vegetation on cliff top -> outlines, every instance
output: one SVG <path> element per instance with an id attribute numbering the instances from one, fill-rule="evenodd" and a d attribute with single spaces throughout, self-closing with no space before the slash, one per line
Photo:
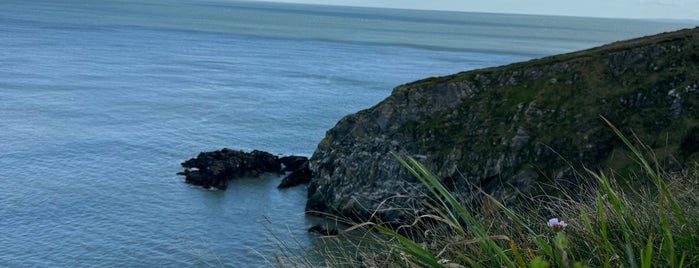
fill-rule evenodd
<path id="1" fill-rule="evenodd" d="M 695 208 L 699 201 L 699 70 L 699 27 L 615 43 L 588 50 L 503 66 L 426 79 L 397 87 L 387 99 L 371 108 L 345 117 L 328 133 L 310 160 L 317 175 L 309 188 L 309 209 L 362 221 L 337 236 L 324 239 L 327 243 L 338 243 L 341 249 L 327 252 L 325 264 L 331 267 L 649 267 L 661 266 L 686 267 L 699 266 L 699 215 Z M 393 156 L 394 151 L 408 160 L 401 165 Z M 626 137 L 644 142 L 632 144 Z"/>
<path id="2" fill-rule="evenodd" d="M 425 79 L 397 87 L 388 98 L 371 108 L 345 117 L 328 133 L 310 160 L 316 175 L 309 188 L 308 210 L 361 218 L 376 217 L 386 220 L 403 220 L 406 215 L 390 209 L 391 204 L 384 204 L 385 211 L 374 213 L 379 203 L 397 194 L 419 196 L 422 186 L 392 158 L 391 152 L 398 152 L 417 159 L 443 181 L 459 200 L 473 200 L 474 184 L 506 203 L 514 203 L 521 194 L 550 193 L 557 190 L 540 186 L 556 184 L 575 187 L 591 178 L 577 175 L 576 169 L 614 170 L 623 174 L 632 173 L 635 163 L 626 157 L 630 152 L 608 129 L 599 116 L 604 116 L 630 136 L 635 135 L 656 153 L 655 157 L 668 170 L 685 170 L 699 159 L 699 35 L 699 27 L 615 43 L 587 50 L 502 66 Z M 394 207 L 406 207 L 406 203 L 397 202 Z"/>
<path id="3" fill-rule="evenodd" d="M 536 268 L 559 267 L 691 267 L 699 265 L 699 212 L 694 208 L 699 201 L 699 169 L 697 165 L 683 173 L 669 173 L 661 170 L 658 162 L 649 162 L 644 155 L 652 153 L 628 140 L 619 130 L 612 126 L 613 130 L 632 153 L 631 157 L 640 172 L 621 178 L 617 175 L 606 176 L 604 172 L 585 171 L 590 180 L 576 189 L 580 193 L 572 194 L 569 187 L 557 188 L 565 195 L 553 196 L 532 196 L 527 201 L 527 205 L 510 208 L 482 192 L 487 198 L 480 206 L 469 206 L 458 202 L 437 178 L 414 159 L 398 160 L 430 189 L 431 198 L 420 201 L 433 209 L 429 214 L 414 215 L 413 221 L 394 230 L 384 225 L 371 222 L 360 223 L 336 236 L 323 237 L 322 241 L 335 246 L 324 252 L 324 266 L 331 267 L 528 267 Z M 409 229 L 412 236 L 405 236 L 399 233 Z"/>
<path id="4" fill-rule="evenodd" d="M 597 153 L 588 148 L 580 146 L 601 140 L 599 134 L 606 140 L 612 138 L 598 116 L 603 115 L 613 122 L 622 123 L 656 150 L 664 160 L 669 152 L 679 152 L 682 159 L 670 164 L 687 163 L 697 159 L 695 146 L 680 146 L 696 139 L 699 122 L 699 118 L 694 116 L 680 117 L 683 112 L 695 113 L 699 99 L 692 97 L 681 98 L 686 94 L 695 95 L 699 93 L 699 28 L 677 32 L 619 42 L 597 48 L 499 67 L 477 70 L 439 78 L 419 81 L 408 86 L 414 86 L 470 82 L 476 87 L 488 87 L 489 94 L 479 95 L 487 99 L 466 99 L 453 110 L 446 110 L 434 115 L 422 117 L 413 131 L 417 133 L 432 133 L 423 142 L 437 148 L 461 147 L 476 148 L 475 143 L 489 146 L 488 151 L 504 151 L 508 149 L 494 147 L 513 146 L 503 141 L 525 131 L 529 143 L 546 144 L 552 148 L 565 148 L 559 151 L 564 158 L 577 154 Z M 610 158 L 602 167 L 623 168 L 615 165 L 629 162 Z M 469 132 L 469 125 L 480 125 L 482 131 L 477 133 Z M 598 155 L 585 155 L 585 158 L 596 159 Z M 632 108 L 643 108 L 643 114 Z"/>

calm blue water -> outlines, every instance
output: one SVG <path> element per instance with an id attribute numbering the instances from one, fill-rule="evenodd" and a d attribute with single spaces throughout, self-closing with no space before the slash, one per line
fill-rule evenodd
<path id="1" fill-rule="evenodd" d="M 179 163 L 201 152 L 226 147 L 245 150 L 260 149 L 280 154 L 310 155 L 326 130 L 344 115 L 369 107 L 389 95 L 393 86 L 425 77 L 502 64 L 599 45 L 615 40 L 681 28 L 689 25 L 636 21 L 350 8 L 224 1 L 169 0 L 149 1 L 46 1 L 4 0 L 0 4 L 0 222 L 0 267 L 110 267 L 206 266 L 259 267 L 267 265 L 279 251 L 274 234 L 297 248 L 313 248 L 314 240 L 305 230 L 315 220 L 302 215 L 306 195 L 303 187 L 280 191 L 275 188 L 281 178 L 274 176 L 232 182 L 228 191 L 210 191 L 188 186 L 175 173 L 181 170 Z"/>

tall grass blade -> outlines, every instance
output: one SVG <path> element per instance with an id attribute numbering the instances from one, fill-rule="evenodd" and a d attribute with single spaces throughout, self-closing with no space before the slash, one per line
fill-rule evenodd
<path id="1" fill-rule="evenodd" d="M 676 259 L 675 252 L 675 245 L 671 230 L 670 222 L 667 215 L 664 211 L 664 200 L 666 199 L 661 198 L 660 200 L 659 207 L 661 227 L 664 236 L 663 243 L 663 248 L 665 248 L 665 254 L 668 259 L 668 265 L 671 267 L 675 267 L 674 263 Z"/>
<path id="2" fill-rule="evenodd" d="M 407 162 L 401 157 L 395 153 L 391 153 L 399 162 L 399 163 L 418 179 L 422 184 L 426 186 L 432 195 L 440 204 L 440 208 L 445 208 L 444 210 L 440 209 L 434 210 L 443 218 L 448 219 L 455 224 L 458 224 L 458 220 L 454 214 L 449 208 L 445 202 L 440 196 L 440 195 L 433 186 L 432 188 L 430 183 L 427 177 L 432 174 L 428 172 L 426 173 L 418 171 L 416 167 L 410 163 Z M 456 230 L 462 235 L 464 235 L 462 227 Z"/>
<path id="3" fill-rule="evenodd" d="M 443 204 L 443 208 L 456 225 L 461 221 L 466 224 L 466 227 L 475 237 L 480 239 L 481 248 L 485 250 L 492 264 L 500 266 L 502 264 L 508 267 L 516 267 L 515 263 L 510 259 L 502 248 L 488 235 L 483 227 L 463 205 L 459 203 L 456 199 L 432 173 L 416 160 L 411 157 L 407 157 L 407 161 L 402 160 L 397 154 L 393 153 L 400 163 L 408 168 L 412 174 L 416 176 L 430 191 L 439 202 Z M 460 233 L 465 235 L 464 227 L 461 227 Z"/>
<path id="4" fill-rule="evenodd" d="M 602 118 L 612 129 L 615 133 L 634 154 L 638 161 L 640 161 L 647 174 L 650 175 L 654 182 L 657 186 L 663 195 L 663 197 L 667 199 L 675 215 L 681 224 L 686 224 L 686 220 L 679 206 L 672 196 L 669 192 L 665 183 L 658 175 L 655 171 L 646 160 L 645 158 L 638 148 L 631 143 L 619 129 L 614 126 L 611 122 L 604 117 Z"/>
<path id="5" fill-rule="evenodd" d="M 611 204 L 622 228 L 624 237 L 625 244 L 624 246 L 627 257 L 629 264 L 632 268 L 636 268 L 635 258 L 632 245 L 631 236 L 632 232 L 626 219 L 633 219 L 632 213 L 628 213 L 628 209 L 621 199 L 612 188 L 609 180 L 604 173 L 603 171 L 598 174 L 592 173 L 602 184 L 608 200 Z M 603 206 L 605 204 L 598 201 L 598 204 Z"/>
<path id="6" fill-rule="evenodd" d="M 598 218 L 600 225 L 600 233 L 604 247 L 607 252 L 607 257 L 603 259 L 604 267 L 606 268 L 610 267 L 611 263 L 611 257 L 617 255 L 609 239 L 607 229 L 607 223 L 605 215 L 605 207 L 604 202 L 602 196 L 598 194 L 597 196 Z"/>
<path id="7" fill-rule="evenodd" d="M 651 233 L 648 238 L 647 245 L 646 243 L 646 248 L 641 250 L 641 268 L 651 268 L 651 264 L 653 247 L 653 234 Z"/>
<path id="8" fill-rule="evenodd" d="M 517 262 L 518 267 L 522 268 L 526 268 L 527 267 L 526 263 L 523 258 L 514 242 L 515 241 L 510 240 L 509 243 L 510 248 L 512 251 L 514 255 Z"/>
<path id="9" fill-rule="evenodd" d="M 433 254 L 424 249 L 418 244 L 404 236 L 386 227 L 379 225 L 374 225 L 378 230 L 395 238 L 405 246 L 398 249 L 400 250 L 418 260 L 418 261 L 431 267 L 444 267 Z"/>

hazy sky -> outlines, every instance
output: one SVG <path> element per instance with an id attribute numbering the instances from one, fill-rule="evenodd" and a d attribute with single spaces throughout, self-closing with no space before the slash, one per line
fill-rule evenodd
<path id="1" fill-rule="evenodd" d="M 624 18 L 650 18 L 699 20 L 699 0 L 483 0 L 479 1 L 469 0 L 266 0 L 275 2 L 306 3 L 357 6 L 384 7 L 418 9 L 452 10 L 497 13 L 539 14 L 554 15 Z"/>

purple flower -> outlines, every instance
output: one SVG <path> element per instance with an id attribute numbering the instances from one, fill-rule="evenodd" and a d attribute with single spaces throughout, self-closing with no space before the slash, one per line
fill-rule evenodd
<path id="1" fill-rule="evenodd" d="M 558 218 L 552 218 L 547 222 L 548 227 L 552 228 L 554 232 L 560 232 L 568 225 L 563 221 L 559 221 Z"/>

